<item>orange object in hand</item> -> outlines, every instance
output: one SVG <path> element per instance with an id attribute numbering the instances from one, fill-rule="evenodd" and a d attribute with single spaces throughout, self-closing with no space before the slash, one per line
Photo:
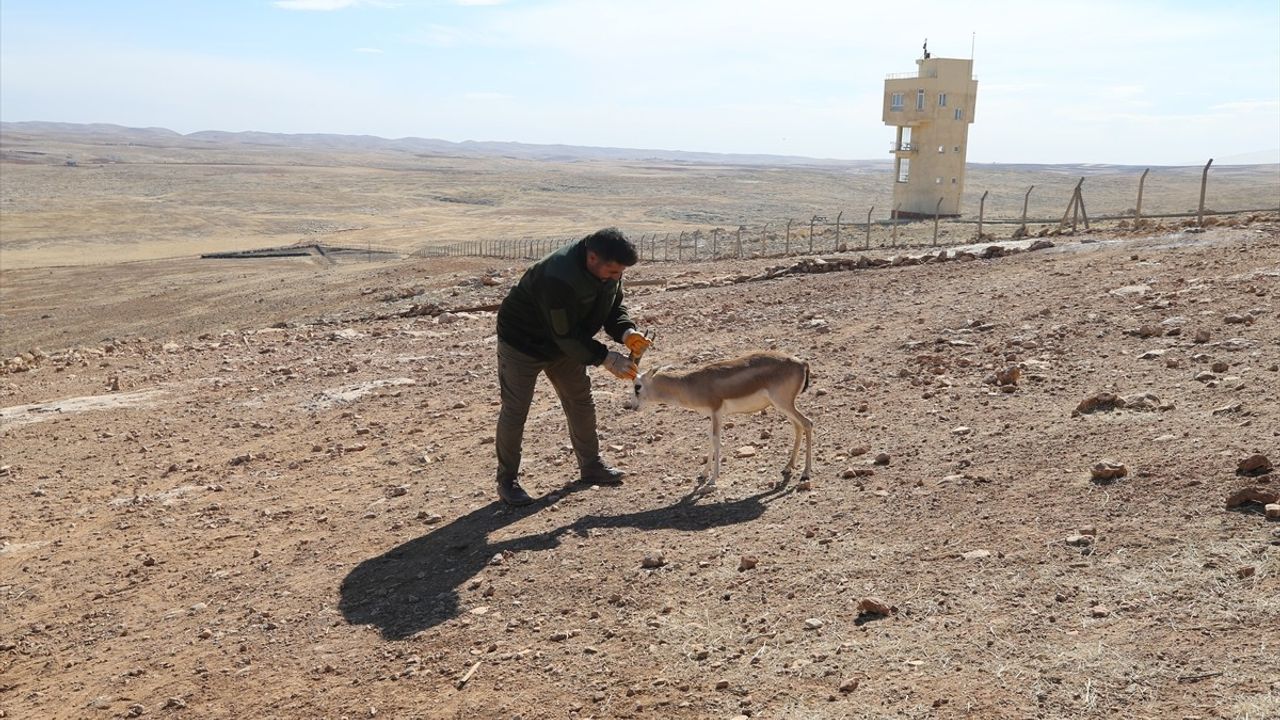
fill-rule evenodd
<path id="1" fill-rule="evenodd" d="M 633 358 L 639 358 L 653 344 L 651 340 L 643 334 L 634 330 L 628 330 L 623 337 L 623 343 L 629 350 Z"/>

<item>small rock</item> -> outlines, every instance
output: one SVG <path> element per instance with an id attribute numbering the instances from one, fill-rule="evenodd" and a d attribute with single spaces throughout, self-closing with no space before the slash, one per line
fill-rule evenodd
<path id="1" fill-rule="evenodd" d="M 642 560 L 641 565 L 642 568 L 651 569 L 659 568 L 666 564 L 664 554 L 660 553 L 650 553 L 645 555 Z"/>
<path id="2" fill-rule="evenodd" d="M 759 561 L 757 557 L 753 556 L 741 556 L 740 563 L 738 569 L 740 571 L 744 571 L 753 569 L 757 567 Z"/>
<path id="3" fill-rule="evenodd" d="M 1193 341 L 1198 344 L 1208 343 L 1211 338 L 1211 333 L 1206 329 L 1198 329 L 1195 333 Z"/>
<path id="4" fill-rule="evenodd" d="M 887 453 L 881 453 L 877 454 L 874 460 L 874 464 L 879 465 L 885 466 L 890 464 L 891 456 Z"/>
<path id="5" fill-rule="evenodd" d="M 1066 537 L 1066 541 L 1069 545 L 1085 547 L 1092 545 L 1094 538 L 1092 535 L 1080 534 L 1073 534 Z"/>
<path id="6" fill-rule="evenodd" d="M 810 618 L 805 620 L 804 625 L 806 630 L 815 630 L 824 626 L 824 621 L 817 618 Z"/>
<path id="7" fill-rule="evenodd" d="M 972 431 L 970 427 L 964 426 L 959 426 L 952 429 L 951 434 L 958 436 L 962 436 L 969 435 Z"/>
<path id="8" fill-rule="evenodd" d="M 1257 503 L 1263 505 L 1280 504 L 1280 490 L 1257 486 L 1240 489 L 1232 493 L 1226 500 L 1225 507 L 1229 509 L 1244 505 L 1248 503 Z"/>
<path id="9" fill-rule="evenodd" d="M 1226 324 L 1248 324 L 1254 321 L 1253 315 L 1233 313 L 1226 315 L 1223 319 Z"/>
<path id="10" fill-rule="evenodd" d="M 1265 517 L 1269 520 L 1280 520 L 1280 503 L 1271 503 L 1264 506 Z"/>
<path id="11" fill-rule="evenodd" d="M 1268 473 L 1273 470 L 1273 466 L 1267 457 L 1260 453 L 1255 453 L 1245 458 L 1240 460 L 1238 464 L 1237 474 L 1242 475 L 1259 475 Z"/>
<path id="12" fill-rule="evenodd" d="M 1014 365 L 1005 368 L 996 372 L 995 376 L 997 384 L 1001 386 L 1012 386 L 1017 384 L 1021 376 L 1022 372 L 1020 367 Z"/>
<path id="13" fill-rule="evenodd" d="M 1257 569 L 1253 566 L 1244 566 L 1236 569 L 1236 576 L 1240 579 L 1246 579 L 1255 575 Z"/>
<path id="14" fill-rule="evenodd" d="M 880 598 L 869 596 L 861 599 L 857 606 L 858 613 L 863 613 L 887 616 L 893 613 L 894 608 Z"/>
<path id="15" fill-rule="evenodd" d="M 962 559 L 969 560 L 984 559 L 990 557 L 990 551 L 983 549 L 974 550 L 968 551 L 962 554 Z"/>
<path id="16" fill-rule="evenodd" d="M 757 454 L 757 451 L 755 447 L 751 445 L 745 445 L 735 449 L 735 457 L 742 458 L 751 457 Z"/>
<path id="17" fill-rule="evenodd" d="M 1155 411 L 1161 408 L 1162 404 L 1159 397 L 1149 392 L 1129 396 L 1122 399 L 1122 406 L 1130 410 L 1139 411 Z"/>
<path id="18" fill-rule="evenodd" d="M 842 693 L 849 693 L 857 689 L 860 683 L 860 679 L 856 678 L 850 678 L 843 680 L 839 687 L 839 691 Z"/>
<path id="19" fill-rule="evenodd" d="M 1091 470 L 1091 475 L 1094 480 L 1104 481 L 1111 480 L 1126 476 L 1128 473 L 1128 469 L 1124 464 L 1114 460 L 1104 459 L 1094 464 Z"/>
<path id="20" fill-rule="evenodd" d="M 1119 408 L 1125 407 L 1127 401 L 1112 393 L 1103 391 L 1084 399 L 1078 405 L 1075 411 L 1076 415 L 1110 411 Z"/>
<path id="21" fill-rule="evenodd" d="M 1210 368 L 1212 372 L 1220 374 L 1225 373 L 1229 370 L 1230 366 L 1228 363 L 1221 361 L 1217 361 L 1212 364 Z"/>
<path id="22" fill-rule="evenodd" d="M 1090 613 L 1093 618 L 1103 618 L 1108 617 L 1111 613 L 1110 609 L 1103 605 L 1098 604 L 1091 608 Z"/>

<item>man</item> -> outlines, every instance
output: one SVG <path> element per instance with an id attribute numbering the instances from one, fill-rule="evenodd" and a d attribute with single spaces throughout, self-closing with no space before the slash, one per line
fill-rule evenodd
<path id="1" fill-rule="evenodd" d="M 634 379 L 637 368 L 628 356 L 609 349 L 592 337 L 603 328 L 611 338 L 626 345 L 634 353 L 642 353 L 651 342 L 637 331 L 623 304 L 622 276 L 626 268 L 638 262 L 637 249 L 618 228 L 607 228 L 552 253 L 531 266 L 501 304 L 497 318 L 498 364 L 501 404 L 496 433 L 498 497 L 509 506 L 525 506 L 534 501 L 518 482 L 524 428 L 538 374 L 545 373 L 558 395 L 567 418 L 571 440 L 580 471 L 580 482 L 599 485 L 620 485 L 623 472 L 607 465 L 600 456 L 594 404 L 586 366 L 602 366 L 621 379 Z"/>

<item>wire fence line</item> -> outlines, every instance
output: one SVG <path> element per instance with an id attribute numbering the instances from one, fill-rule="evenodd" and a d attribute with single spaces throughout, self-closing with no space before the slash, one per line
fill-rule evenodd
<path id="1" fill-rule="evenodd" d="M 1206 210 L 1205 205 L 1211 158 L 1201 172 L 1198 210 L 1179 213 L 1143 213 L 1142 206 L 1149 168 L 1138 180 L 1134 205 L 1123 212 L 1089 217 L 1085 200 L 1085 176 L 1076 181 L 1061 217 L 1028 217 L 1027 210 L 1036 185 L 1029 186 L 1022 198 L 1022 213 L 1016 217 L 985 217 L 985 203 L 989 192 L 982 193 L 976 218 L 943 217 L 900 219 L 896 208 L 882 208 L 878 220 L 873 206 L 858 217 L 840 210 L 833 215 L 815 214 L 805 219 L 792 218 L 770 223 L 644 233 L 632 238 L 642 258 L 650 262 L 669 261 L 679 262 L 785 256 L 889 248 L 967 244 L 996 239 L 989 226 L 1017 224 L 1010 237 L 1015 239 L 1032 235 L 1031 225 L 1039 227 L 1038 236 L 1075 232 L 1082 224 L 1087 231 L 1093 222 L 1118 221 L 1123 227 L 1140 228 L 1158 219 L 1193 218 L 1185 223 L 1204 228 L 1208 216 L 1280 212 L 1280 206 L 1226 210 Z M 412 254 L 418 257 L 470 256 L 535 260 L 578 239 L 561 237 L 473 240 L 421 248 Z M 909 235 L 899 229 L 907 223 L 932 223 L 931 239 L 922 241 L 917 225 Z"/>

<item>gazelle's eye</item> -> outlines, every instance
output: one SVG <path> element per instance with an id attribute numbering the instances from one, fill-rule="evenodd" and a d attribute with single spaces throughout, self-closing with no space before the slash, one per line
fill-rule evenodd
<path id="1" fill-rule="evenodd" d="M 634 385 L 634 393 L 639 396 L 641 388 L 639 384 L 635 384 L 637 385 Z"/>

